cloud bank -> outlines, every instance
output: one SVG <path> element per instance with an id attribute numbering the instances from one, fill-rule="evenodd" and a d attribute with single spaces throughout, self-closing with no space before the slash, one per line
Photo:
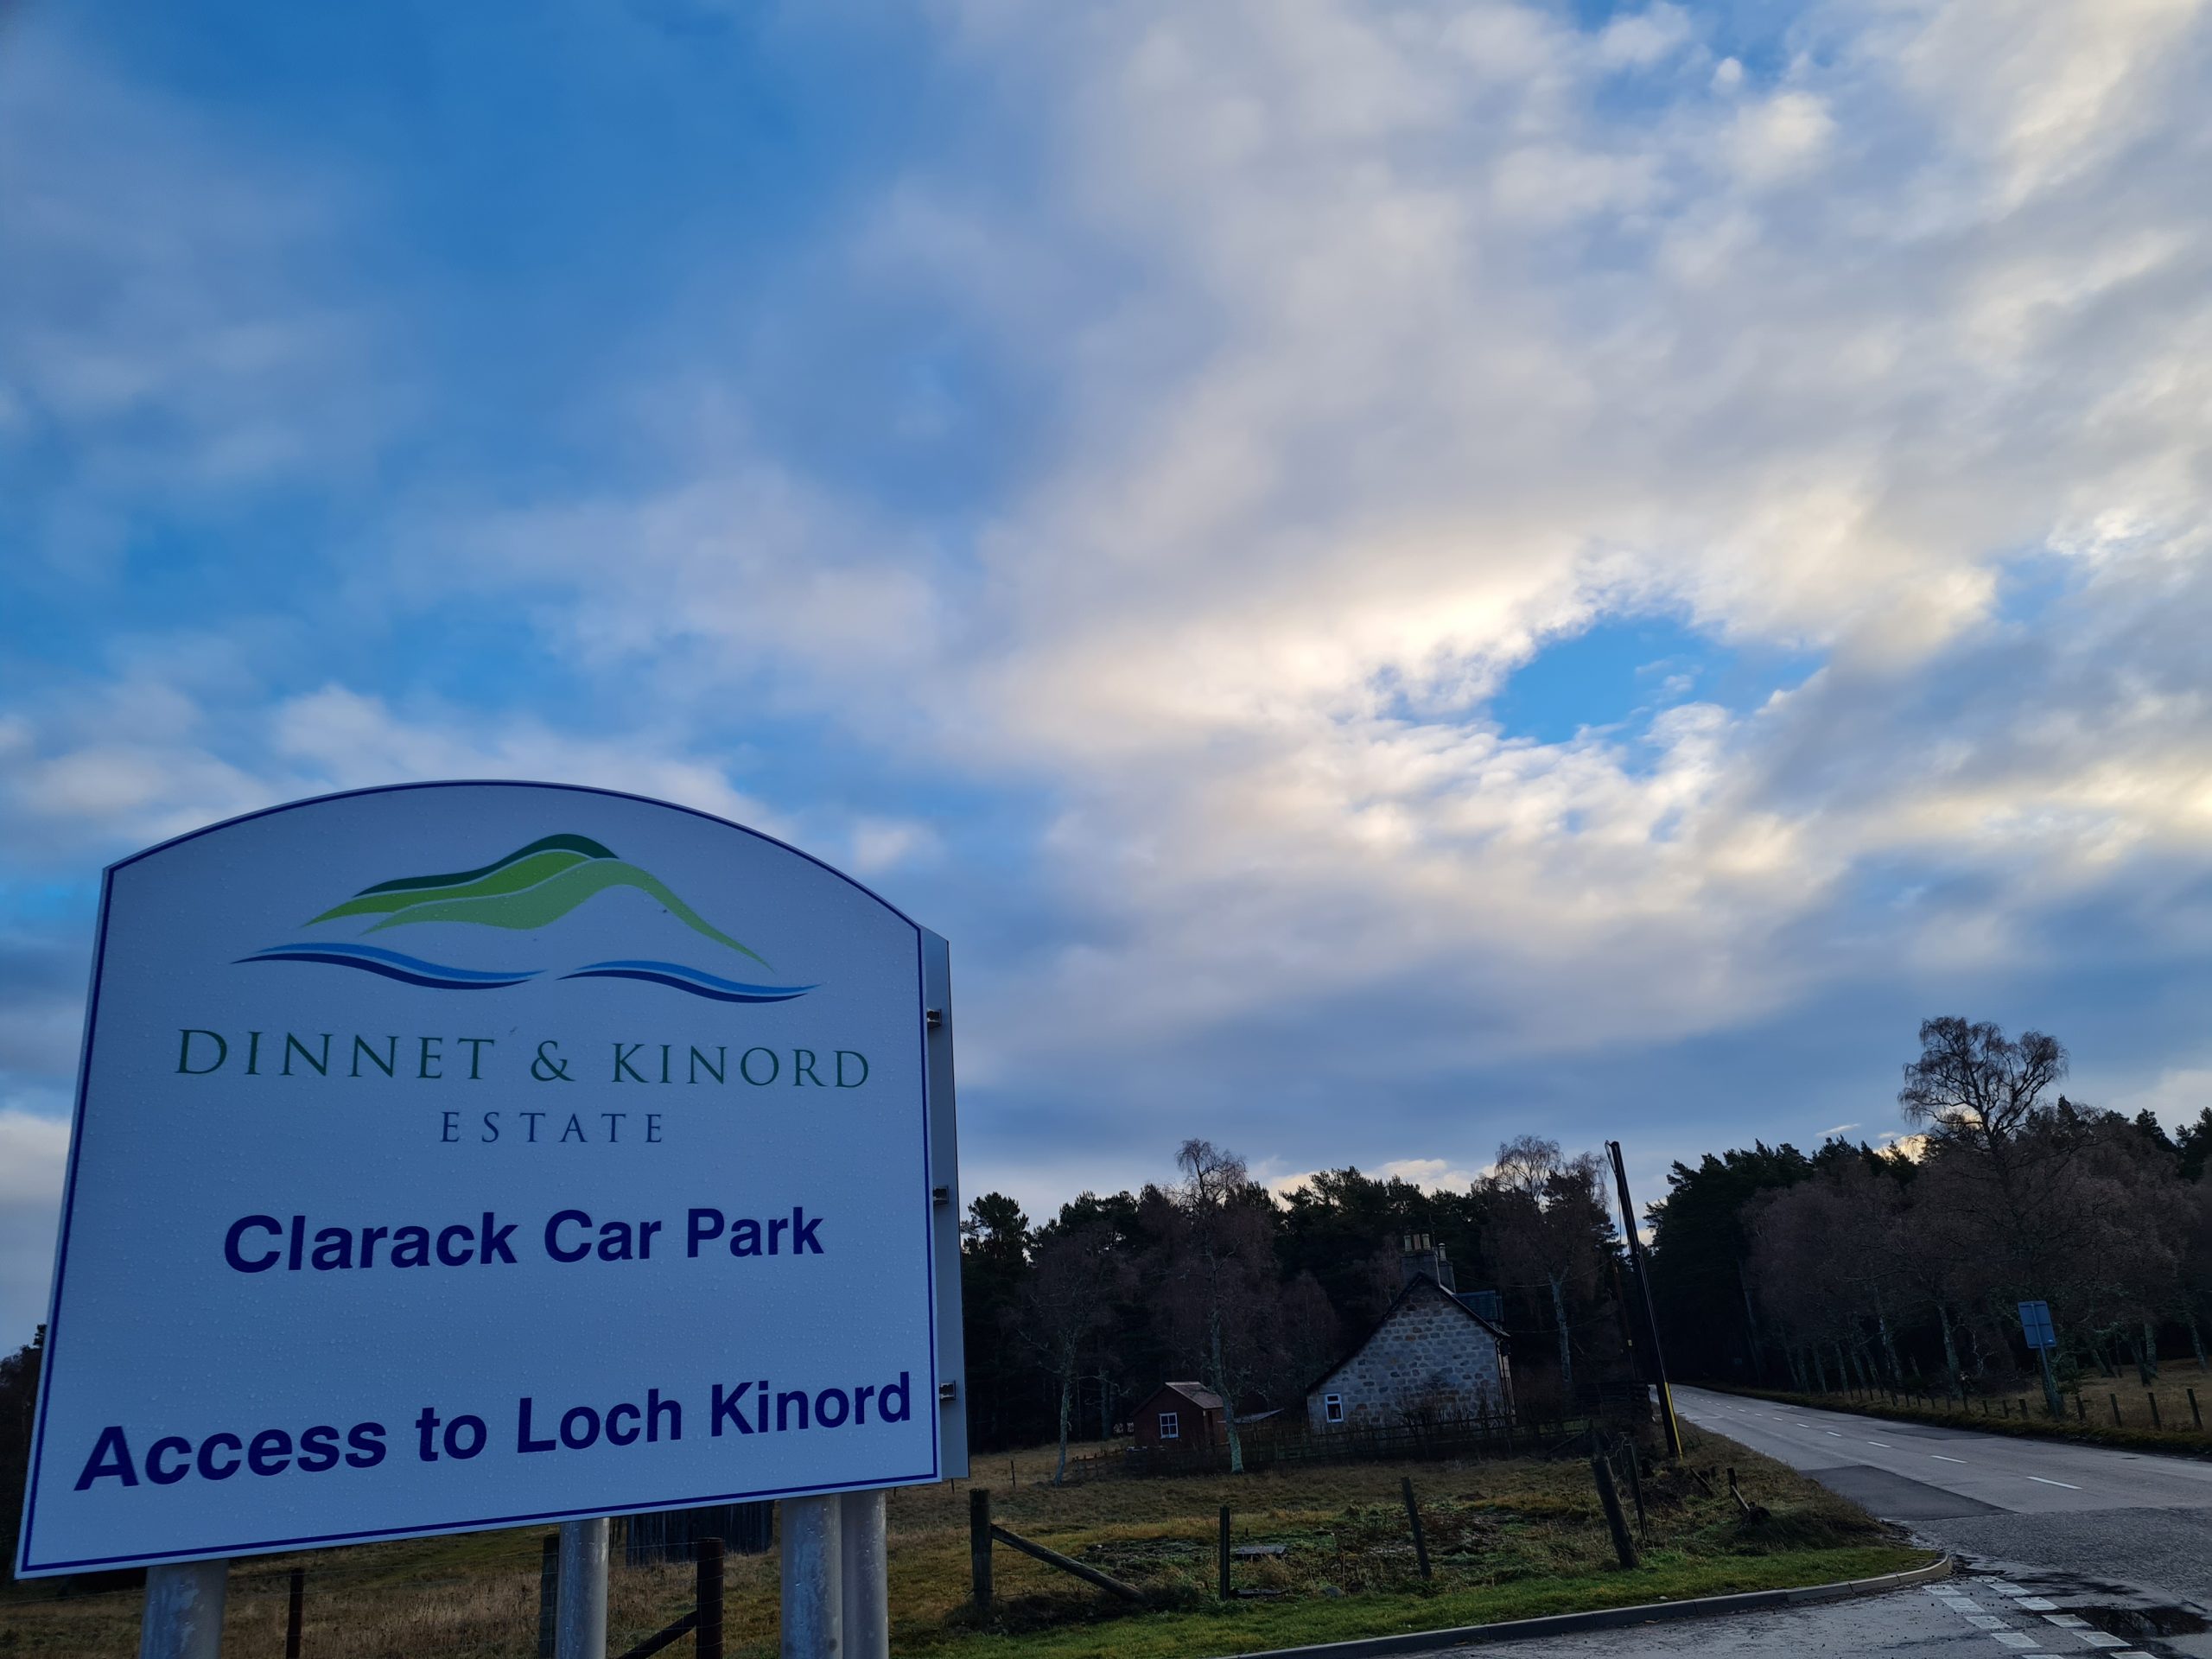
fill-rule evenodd
<path id="1" fill-rule="evenodd" d="M 772 194 L 664 184 L 619 148 L 610 161 L 681 233 L 683 261 L 639 241 L 623 277 L 651 302 L 601 305 L 606 277 L 534 270 L 514 337 L 562 354 L 556 381 L 418 350 L 512 294 L 420 234 L 387 157 L 330 141 L 278 159 L 256 131 L 58 41 L 16 64 L 7 154 L 48 208 L 0 230 L 17 333 L 0 341 L 0 467 L 38 486 L 6 525 L 36 556 L 39 615 L 74 620 L 0 699 L 0 820 L 22 893 L 176 828 L 314 789 L 432 775 L 555 776 L 664 794 L 786 833 L 867 874 L 961 950 L 967 1174 L 1033 1204 L 1158 1173 L 1182 1134 L 1207 1133 L 1268 1167 L 1478 1171 L 1508 1134 L 1629 1141 L 1648 1194 L 1668 1156 L 1879 1119 L 1919 1014 L 1950 1010 L 2059 1030 L 2076 1048 L 2081 1092 L 2186 1115 L 2211 1058 L 2190 1012 L 2212 964 L 2212 754 L 2203 639 L 2212 615 L 2212 233 L 2200 208 L 2212 22 L 2192 0 L 1840 0 L 1757 18 L 1665 3 L 1583 15 L 1535 3 L 970 3 L 885 22 L 908 65 L 850 158 L 799 147 L 824 204 L 794 231 Z M 27 1088 L 65 1087 L 83 902 L 22 901 L 19 990 L 0 1063 Z M 1647 621 L 1686 643 L 1620 705 L 1563 706 L 1541 732 L 1506 713 L 1533 667 Z M 599 18 L 595 55 L 519 67 L 586 108 L 621 75 L 681 111 L 710 92 L 638 18 Z M 69 162 L 124 198 L 221 207 L 181 257 L 166 213 L 126 245 L 76 213 L 57 138 L 103 107 L 141 137 Z M 836 49 L 790 19 L 741 41 L 705 29 L 695 61 L 828 92 Z M 164 557 L 197 579 L 159 614 L 116 597 Z M 564 303 L 592 319 L 594 350 L 573 350 Z"/>

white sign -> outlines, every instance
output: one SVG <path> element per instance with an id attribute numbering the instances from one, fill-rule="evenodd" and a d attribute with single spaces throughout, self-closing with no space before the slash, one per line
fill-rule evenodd
<path id="1" fill-rule="evenodd" d="M 194 833 L 112 867 L 104 895 L 18 1571 L 31 1575 L 935 1479 L 965 1473 L 944 945 L 852 880 L 772 839 L 685 809 L 599 791 L 490 783 L 403 786 L 305 801 Z"/>

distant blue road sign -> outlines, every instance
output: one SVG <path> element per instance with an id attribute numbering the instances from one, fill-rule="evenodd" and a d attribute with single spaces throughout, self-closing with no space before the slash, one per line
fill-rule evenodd
<path id="1" fill-rule="evenodd" d="M 2048 1303 L 2042 1300 L 2024 1300 L 2017 1305 L 2027 1344 L 2032 1349 L 2056 1350 L 2058 1345 Z"/>

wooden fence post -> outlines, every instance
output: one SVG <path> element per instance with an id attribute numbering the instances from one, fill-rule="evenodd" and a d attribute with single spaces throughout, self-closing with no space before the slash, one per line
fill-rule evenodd
<path id="1" fill-rule="evenodd" d="M 2152 1419 L 2154 1429 L 2162 1429 L 2163 1426 L 2157 1395 L 2153 1391 L 2145 1390 L 2149 1405 Z"/>
<path id="2" fill-rule="evenodd" d="M 289 1574 L 285 1649 L 285 1659 L 301 1659 L 302 1634 L 304 1568 L 294 1567 Z"/>
<path id="3" fill-rule="evenodd" d="M 1224 1504 L 1219 1509 L 1218 1559 L 1219 1599 L 1224 1601 L 1232 1599 L 1231 1571 L 1231 1514 L 1230 1506 Z"/>
<path id="4" fill-rule="evenodd" d="M 2201 1411 L 2193 1388 L 2185 1389 L 2196 1427 L 2201 1431 L 2203 1427 Z"/>
<path id="5" fill-rule="evenodd" d="M 2108 1393 L 2108 1399 L 2113 1415 L 2114 1426 L 2120 1426 L 2122 1422 L 2120 1409 L 2118 1404 L 2116 1393 Z"/>
<path id="6" fill-rule="evenodd" d="M 978 1486 L 970 1490 L 970 1553 L 974 1611 L 979 1624 L 988 1622 L 993 1593 L 991 1551 L 992 1548 L 990 1495 L 988 1489 Z"/>
<path id="7" fill-rule="evenodd" d="M 1590 1463 L 1592 1473 L 1621 1567 L 1633 1571 L 1640 1563 L 1635 1544 L 1626 1523 L 1618 1497 L 1608 1467 L 1596 1446 L 1593 1435 Z M 1410 1484 L 1408 1479 L 1408 1491 L 1410 1503 Z"/>
<path id="8" fill-rule="evenodd" d="M 698 1542 L 696 1598 L 696 1659 L 723 1659 L 724 1633 L 723 1607 L 725 1544 L 720 1537 L 702 1537 Z"/>
<path id="9" fill-rule="evenodd" d="M 1639 1459 L 1636 1446 L 1631 1442 L 1626 1446 L 1626 1470 L 1631 1497 L 1637 1512 L 1639 1532 L 1648 1528 L 1648 1516 L 1641 1489 Z"/>
<path id="10" fill-rule="evenodd" d="M 1402 1478 L 1402 1488 L 1405 1507 L 1408 1516 L 1420 1575 L 1426 1581 L 1432 1577 L 1430 1560 L 1426 1544 L 1422 1519 L 1409 1476 Z M 1618 1508 L 1618 1497 L 1612 1501 Z"/>

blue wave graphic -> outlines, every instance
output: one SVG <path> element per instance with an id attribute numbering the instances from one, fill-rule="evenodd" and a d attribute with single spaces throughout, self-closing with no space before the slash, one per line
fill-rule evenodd
<path id="1" fill-rule="evenodd" d="M 305 943 L 275 946 L 237 960 L 241 963 L 270 962 L 309 962 L 354 968 L 416 986 L 443 989 L 478 989 L 506 988 L 537 977 L 543 970 L 484 970 L 442 966 L 381 947 L 343 943 Z"/>
<path id="2" fill-rule="evenodd" d="M 623 960 L 593 963 L 563 976 L 569 979 L 586 977 L 620 977 L 660 984 L 714 1000 L 741 1003 L 771 1003 L 794 1000 L 817 988 L 812 985 L 793 986 L 754 985 L 731 981 L 681 964 L 654 961 Z"/>

